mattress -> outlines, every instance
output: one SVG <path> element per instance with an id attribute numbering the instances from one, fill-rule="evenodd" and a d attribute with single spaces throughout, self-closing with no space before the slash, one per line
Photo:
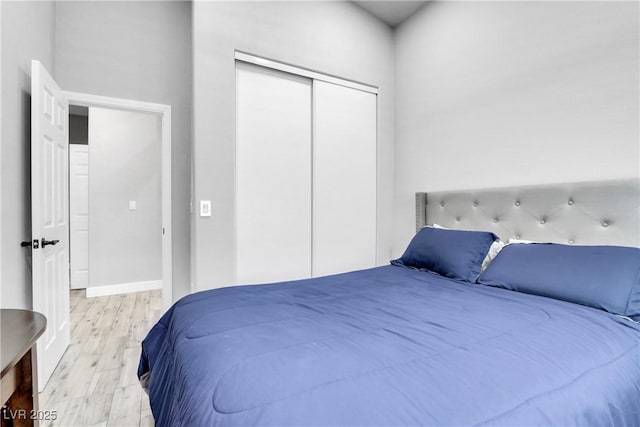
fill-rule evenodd
<path id="1" fill-rule="evenodd" d="M 138 375 L 147 379 L 151 406 L 157 426 L 270 425 L 582 425 L 640 425 L 640 324 L 594 308 L 538 296 L 447 279 L 432 273 L 391 265 L 351 273 L 283 283 L 223 288 L 192 294 L 178 301 L 151 330 L 144 341 Z"/>

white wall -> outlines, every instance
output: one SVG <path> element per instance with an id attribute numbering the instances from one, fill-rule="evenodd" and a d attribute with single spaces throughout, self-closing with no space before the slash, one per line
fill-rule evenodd
<path id="1" fill-rule="evenodd" d="M 158 280 L 162 277 L 161 143 L 161 121 L 159 115 L 98 108 L 89 108 L 89 282 L 88 287 L 114 285 Z M 136 210 L 129 210 L 129 201 L 136 201 Z"/>
<path id="2" fill-rule="evenodd" d="M 640 176 L 639 122 L 639 6 L 637 2 L 431 2 L 397 29 L 395 40 L 396 53 L 395 70 L 396 92 L 395 117 L 395 255 L 400 255 L 414 232 L 414 192 L 607 179 Z"/>
<path id="3" fill-rule="evenodd" d="M 234 48 L 239 50 L 345 78 L 379 86 L 378 109 L 378 261 L 386 263 L 389 259 L 392 229 L 393 177 L 393 47 L 392 30 L 350 2 L 198 2 L 193 3 L 194 95 L 194 182 L 195 200 L 205 199 L 212 200 L 212 218 L 195 217 L 192 228 L 193 254 L 193 280 L 195 290 L 222 286 L 233 282 L 235 270 L 234 188 L 235 170 L 235 89 Z"/>
<path id="4" fill-rule="evenodd" d="M 1 95 L 2 111 L 0 167 L 2 176 L 0 196 L 1 202 L 1 238 L 2 270 L 0 276 L 0 306 L 4 308 L 31 308 L 31 250 L 19 247 L 20 241 L 31 239 L 30 160 L 30 119 L 31 59 L 39 59 L 51 74 L 54 70 L 55 2 L 36 2 L 0 1 L 1 17 L 0 29 L 1 33 Z"/>
<path id="5" fill-rule="evenodd" d="M 57 2 L 55 43 L 56 41 L 56 78 L 64 90 L 167 104 L 172 105 L 172 208 L 173 298 L 176 299 L 190 291 L 190 222 L 189 211 L 191 144 L 191 1 L 129 1 L 123 2 L 101 1 Z"/>

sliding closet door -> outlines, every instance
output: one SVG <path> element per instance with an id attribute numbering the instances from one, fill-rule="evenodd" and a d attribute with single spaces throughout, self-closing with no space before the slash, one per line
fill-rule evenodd
<path id="1" fill-rule="evenodd" d="M 312 273 L 314 277 L 341 272 L 367 268 L 375 266 L 376 242 L 376 94 L 365 92 L 320 81 L 314 81 L 314 138 L 313 161 L 313 254 Z"/>
<path id="2" fill-rule="evenodd" d="M 311 277 L 311 270 L 311 102 L 312 84 L 310 79 L 244 63 L 236 62 L 237 110 L 236 136 L 237 282 L 241 284 L 263 283 Z"/>

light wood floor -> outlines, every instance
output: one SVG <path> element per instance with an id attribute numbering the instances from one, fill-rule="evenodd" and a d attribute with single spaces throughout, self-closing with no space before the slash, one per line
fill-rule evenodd
<path id="1" fill-rule="evenodd" d="M 70 297 L 71 315 L 71 343 L 40 396 L 40 410 L 56 412 L 58 418 L 54 421 L 41 422 L 41 426 L 154 426 L 147 395 L 140 386 L 136 374 L 141 349 L 140 342 L 162 314 L 162 299 L 160 290 L 102 297 L 86 298 L 84 290 L 73 290 Z"/>

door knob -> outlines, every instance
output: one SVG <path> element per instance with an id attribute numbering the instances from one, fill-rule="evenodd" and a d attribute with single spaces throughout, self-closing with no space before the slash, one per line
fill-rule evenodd
<path id="1" fill-rule="evenodd" d="M 31 247 L 34 249 L 38 249 L 40 241 L 37 239 L 32 240 L 34 241 L 22 241 L 20 244 L 21 247 Z"/>
<path id="2" fill-rule="evenodd" d="M 43 248 L 47 246 L 48 245 L 55 245 L 60 242 L 58 241 L 60 240 L 47 240 L 44 238 L 42 238 L 41 241 L 41 247 Z"/>

